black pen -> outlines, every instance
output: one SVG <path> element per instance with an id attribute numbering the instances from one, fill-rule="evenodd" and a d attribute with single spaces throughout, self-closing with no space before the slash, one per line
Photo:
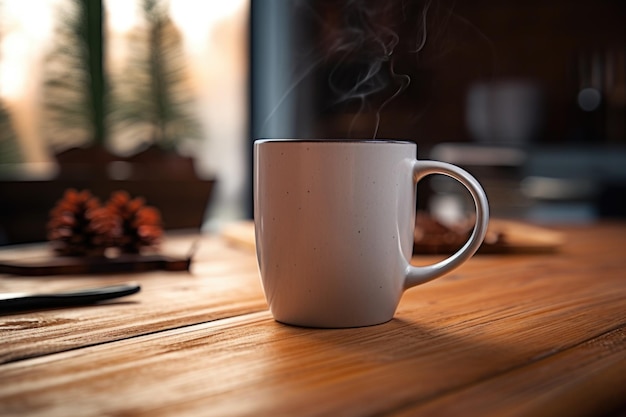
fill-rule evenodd
<path id="1" fill-rule="evenodd" d="M 102 301 L 130 295 L 134 294 L 140 291 L 140 285 L 133 283 L 123 284 L 83 289 L 49 292 L 17 293 L 0 293 L 0 312 L 19 310 L 73 306 L 93 304 Z"/>

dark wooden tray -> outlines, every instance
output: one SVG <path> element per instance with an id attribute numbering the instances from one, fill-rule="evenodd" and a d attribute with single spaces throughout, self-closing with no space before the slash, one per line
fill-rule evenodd
<path id="1" fill-rule="evenodd" d="M 188 271 L 191 264 L 191 257 L 185 258 L 179 258 L 156 254 L 145 255 L 133 254 L 124 254 L 113 258 L 103 257 L 88 257 L 46 256 L 10 261 L 0 261 L 0 273 L 27 276 L 62 275 L 133 273 L 158 270 L 171 271 Z"/>

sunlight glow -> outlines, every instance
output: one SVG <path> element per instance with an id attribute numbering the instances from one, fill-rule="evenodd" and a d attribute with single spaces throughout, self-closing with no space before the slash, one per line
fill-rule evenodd
<path id="1" fill-rule="evenodd" d="M 216 24 L 232 16 L 243 8 L 247 0 L 209 1 L 185 0 L 170 0 L 170 15 L 173 21 L 181 31 L 192 48 L 202 44 L 206 42 L 208 37 Z"/>
<path id="2" fill-rule="evenodd" d="M 3 36 L 0 40 L 0 96 L 8 100 L 18 99 L 28 89 L 26 84 L 32 76 L 32 63 L 37 60 L 41 53 L 42 45 L 46 46 L 53 27 L 53 9 L 58 1 L 54 0 L 45 1 L 37 0 L 5 0 L 2 5 L 2 22 Z M 32 12 L 36 9 L 37 13 Z"/>
<path id="3" fill-rule="evenodd" d="M 29 60 L 29 38 L 20 33 L 11 33 L 4 38 L 2 42 L 0 53 L 4 59 L 0 64 L 0 96 L 10 101 L 20 97 L 26 86 L 28 75 L 25 69 Z"/>
<path id="4" fill-rule="evenodd" d="M 139 20 L 138 8 L 135 2 L 126 0 L 106 0 L 105 4 L 107 15 L 109 29 L 117 33 L 125 33 L 131 30 L 138 24 Z"/>

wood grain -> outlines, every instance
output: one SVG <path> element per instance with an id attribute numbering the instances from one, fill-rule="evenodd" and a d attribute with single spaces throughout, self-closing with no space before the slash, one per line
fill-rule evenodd
<path id="1" fill-rule="evenodd" d="M 356 329 L 324 330 L 288 326 L 275 322 L 264 309 L 186 325 L 180 316 L 169 324 L 172 328 L 52 354 L 14 361 L 0 366 L 0 415 L 151 415 L 308 415 L 361 416 L 366 415 L 571 416 L 602 415 L 622 405 L 626 383 L 626 290 L 624 248 L 626 241 L 626 224 L 608 224 L 563 230 L 569 239 L 560 252 L 550 255 L 487 255 L 476 257 L 448 276 L 405 292 L 395 318 L 386 324 Z M 218 259 L 203 265 L 213 281 L 236 280 L 230 292 L 224 291 L 223 300 L 238 303 L 240 295 L 233 288 L 248 281 L 236 278 L 253 267 L 251 252 L 243 251 L 220 264 Z M 215 253 L 232 254 L 231 250 L 215 241 Z M 46 343 L 42 333 L 29 343 Z M 417 263 L 433 261 L 432 256 L 414 259 Z M 1 349 L 13 351 L 13 342 Z M 68 334 L 83 332 L 66 328 Z M 168 283 L 159 281 L 162 291 Z M 155 306 L 148 308 L 156 315 Z"/>
<path id="2" fill-rule="evenodd" d="M 219 319 L 266 309 L 254 256 L 250 254 L 244 256 L 238 251 L 223 244 L 212 237 L 179 238 L 175 236 L 166 243 L 165 252 L 183 254 L 188 250 L 192 240 L 201 239 L 198 253 L 194 257 L 190 272 L 153 272 L 134 274 L 57 276 L 51 277 L 28 277 L 0 275 L 0 292 L 27 292 L 39 290 L 56 290 L 87 287 L 133 281 L 140 283 L 142 287 L 141 292 L 130 297 L 97 305 L 74 308 L 34 311 L 0 315 L 0 363 L 18 360 L 136 336 L 197 323 Z M 39 256 L 42 249 L 41 245 L 28 245 L 15 250 L 0 251 L 0 256 L 10 259 L 16 256 Z"/>
<path id="3" fill-rule="evenodd" d="M 432 415 L 461 415 L 469 410 L 475 415 L 526 415 L 531 416 L 608 415 L 618 408 L 626 406 L 626 328 L 622 327 L 573 347 L 538 360 L 527 365 L 485 380 L 471 386 L 452 391 L 432 401 L 404 406 L 397 416 Z"/>

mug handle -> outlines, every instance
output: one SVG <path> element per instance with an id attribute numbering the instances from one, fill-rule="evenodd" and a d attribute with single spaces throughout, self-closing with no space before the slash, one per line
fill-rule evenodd
<path id="1" fill-rule="evenodd" d="M 405 289 L 424 283 L 439 277 L 455 269 L 471 257 L 479 248 L 485 236 L 489 220 L 489 209 L 486 194 L 477 180 L 466 171 L 454 165 L 444 162 L 424 160 L 415 160 L 413 164 L 413 174 L 415 187 L 420 180 L 429 175 L 436 174 L 442 174 L 454 178 L 467 188 L 474 200 L 476 212 L 476 221 L 474 229 L 468 241 L 454 254 L 440 262 L 425 266 L 419 266 L 407 265 L 405 272 Z"/>

